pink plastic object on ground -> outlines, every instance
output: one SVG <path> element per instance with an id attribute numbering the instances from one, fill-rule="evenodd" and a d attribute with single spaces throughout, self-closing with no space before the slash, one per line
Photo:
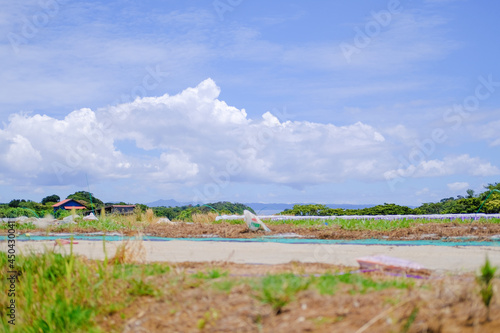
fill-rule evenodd
<path id="1" fill-rule="evenodd" d="M 415 262 L 398 258 L 391 257 L 383 255 L 377 255 L 375 256 L 368 256 L 355 259 L 359 264 L 361 269 L 368 269 L 388 271 L 401 272 L 414 272 L 422 274 L 423 273 L 431 273 L 421 265 Z"/>
<path id="2" fill-rule="evenodd" d="M 73 243 L 73 244 L 77 244 L 79 243 L 74 241 L 63 239 L 58 239 L 54 241 L 56 242 L 55 243 L 54 246 L 59 245 L 65 245 Z"/>

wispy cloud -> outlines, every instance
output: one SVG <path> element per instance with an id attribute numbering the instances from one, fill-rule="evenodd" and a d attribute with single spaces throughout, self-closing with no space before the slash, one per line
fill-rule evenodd
<path id="1" fill-rule="evenodd" d="M 455 183 L 451 183 L 447 184 L 448 188 L 452 191 L 461 191 L 470 187 L 469 183 L 465 182 L 453 182 Z"/>
<path id="2" fill-rule="evenodd" d="M 437 159 L 423 161 L 417 164 L 392 170 L 385 173 L 386 179 L 391 179 L 399 177 L 419 178 L 426 177 L 434 177 L 454 175 L 487 176 L 500 175 L 500 169 L 494 165 L 477 157 L 472 157 L 467 154 L 456 156 L 448 156 L 441 160 Z"/>

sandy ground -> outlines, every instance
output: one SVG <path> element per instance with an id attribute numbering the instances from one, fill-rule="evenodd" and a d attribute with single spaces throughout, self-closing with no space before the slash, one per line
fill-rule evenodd
<path id="1" fill-rule="evenodd" d="M 475 271 L 483 264 L 487 255 L 493 265 L 500 266 L 500 247 L 455 246 L 393 246 L 371 245 L 284 244 L 274 243 L 249 243 L 198 241 L 179 241 L 158 242 L 148 241 L 143 242 L 145 250 L 145 260 L 149 262 L 159 261 L 168 262 L 208 262 L 219 261 L 244 264 L 282 264 L 291 262 L 320 263 L 353 266 L 357 266 L 356 258 L 364 256 L 382 254 L 414 261 L 419 263 L 431 270 L 459 272 Z M 55 241 L 34 241 L 32 242 L 16 242 L 16 254 L 27 253 L 31 251 L 39 252 L 48 249 L 54 249 L 59 252 L 70 253 L 70 245 L 54 245 Z M 78 241 L 73 246 L 73 252 L 91 259 L 104 260 L 103 241 Z M 106 251 L 108 258 L 113 257 L 117 247 L 123 242 L 106 242 Z M 7 248 L 7 242 L 1 241 L 0 250 L 5 252 Z"/>

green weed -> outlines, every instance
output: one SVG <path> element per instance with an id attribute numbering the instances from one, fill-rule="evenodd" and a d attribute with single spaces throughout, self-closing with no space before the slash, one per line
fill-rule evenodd
<path id="1" fill-rule="evenodd" d="M 144 279 L 132 279 L 131 282 L 131 286 L 128 290 L 129 295 L 140 296 L 158 296 L 160 293 L 158 289 L 152 284 L 143 280 Z"/>
<path id="2" fill-rule="evenodd" d="M 165 264 L 159 263 L 151 263 L 153 264 L 149 264 L 144 267 L 144 274 L 148 276 L 166 274 L 164 273 L 168 273 L 171 271 L 171 267 Z"/>
<path id="3" fill-rule="evenodd" d="M 194 277 L 199 279 L 203 279 L 208 280 L 217 279 L 221 277 L 225 277 L 229 274 L 226 271 L 222 272 L 218 269 L 212 269 L 206 272 L 198 272 L 192 275 Z"/>
<path id="4" fill-rule="evenodd" d="M 480 287 L 480 293 L 483 303 L 487 310 L 487 321 L 490 321 L 490 304 L 494 294 L 492 281 L 495 275 L 497 268 L 490 265 L 489 259 L 487 257 L 485 263 L 481 268 L 480 273 L 477 277 L 477 281 Z"/>
<path id="5" fill-rule="evenodd" d="M 299 291 L 307 289 L 310 283 L 310 279 L 297 276 L 293 274 L 278 274 L 276 275 L 269 275 L 263 278 L 260 284 L 256 288 L 258 293 L 257 298 L 264 303 L 271 305 L 276 314 L 281 314 L 283 307 L 293 300 L 295 296 Z"/>
<path id="6" fill-rule="evenodd" d="M 222 220 L 217 220 L 211 223 L 214 224 L 222 224 L 224 222 L 233 225 L 240 225 L 245 224 L 244 220 L 224 220 L 220 219 Z"/>
<path id="7" fill-rule="evenodd" d="M 217 281 L 212 284 L 212 287 L 217 290 L 227 293 L 229 293 L 236 284 L 236 282 L 232 280 L 224 280 L 220 281 Z"/>
<path id="8" fill-rule="evenodd" d="M 409 332 L 411 326 L 414 322 L 419 312 L 419 308 L 416 306 L 415 306 L 407 319 L 401 330 L 401 333 L 405 333 Z"/>
<path id="9" fill-rule="evenodd" d="M 337 275 L 325 274 L 314 279 L 313 284 L 320 294 L 324 294 L 333 295 L 336 291 L 339 284 L 351 285 L 350 293 L 352 294 L 359 293 L 364 294 L 368 292 L 384 290 L 389 288 L 406 289 L 413 286 L 413 281 L 396 279 L 377 281 L 359 274 L 347 274 Z"/>

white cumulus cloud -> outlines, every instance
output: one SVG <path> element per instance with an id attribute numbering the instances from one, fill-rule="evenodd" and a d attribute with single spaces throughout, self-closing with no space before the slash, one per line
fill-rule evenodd
<path id="1" fill-rule="evenodd" d="M 60 120 L 46 115 L 14 114 L 0 132 L 0 173 L 12 183 L 26 182 L 24 173 L 29 172 L 33 183 L 48 185 L 74 184 L 86 172 L 99 179 L 120 178 L 143 179 L 157 183 L 187 182 L 193 184 L 210 182 L 218 174 L 229 174 L 232 181 L 284 184 L 294 186 L 343 181 L 350 178 L 361 179 L 379 179 L 390 157 L 384 136 L 371 126 L 360 122 L 343 126 L 302 121 L 291 121 L 267 111 L 258 119 L 250 119 L 245 110 L 234 107 L 219 99 L 220 89 L 213 80 L 207 79 L 195 87 L 186 89 L 178 94 L 139 98 L 132 102 L 94 110 L 86 108 L 73 111 Z"/>

